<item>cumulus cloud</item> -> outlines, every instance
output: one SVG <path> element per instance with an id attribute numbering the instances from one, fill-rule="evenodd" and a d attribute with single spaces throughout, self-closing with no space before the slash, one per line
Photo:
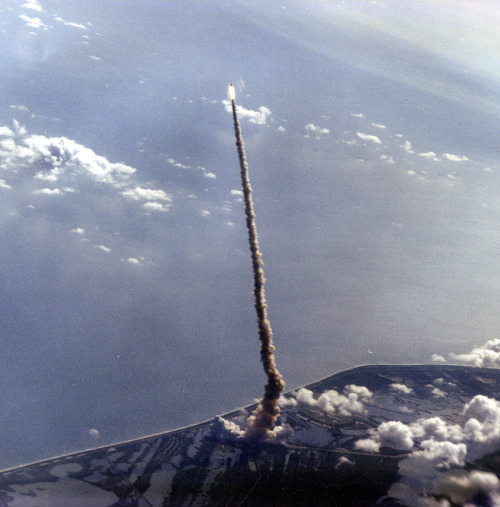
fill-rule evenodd
<path id="1" fill-rule="evenodd" d="M 378 439 L 374 438 L 369 438 L 365 439 L 361 439 L 355 442 L 355 448 L 364 452 L 379 452 L 380 450 L 380 442 Z"/>
<path id="2" fill-rule="evenodd" d="M 354 462 L 349 459 L 349 458 L 345 456 L 341 456 L 338 460 L 334 468 L 337 469 L 344 464 L 350 465 L 354 465 Z"/>
<path id="3" fill-rule="evenodd" d="M 98 430 L 94 428 L 90 428 L 88 434 L 89 432 L 89 435 L 95 438 L 99 438 L 100 434 Z"/>
<path id="4" fill-rule="evenodd" d="M 62 137 L 49 138 L 41 135 L 26 135 L 25 128 L 14 122 L 15 132 L 14 136 L 0 140 L 0 169 L 16 173 L 25 170 L 32 171 L 37 168 L 34 178 L 44 181 L 56 182 L 63 181 L 69 189 L 71 187 L 68 183 L 76 181 L 79 177 L 83 177 L 119 188 L 128 186 L 130 178 L 137 170 L 122 163 L 112 163 L 92 150 L 81 145 L 72 140 Z M 5 134 L 11 134 L 3 129 Z"/>
<path id="5" fill-rule="evenodd" d="M 443 356 L 436 354 L 432 354 L 431 357 L 432 362 L 439 364 L 443 364 L 447 363 L 447 361 Z"/>
<path id="6" fill-rule="evenodd" d="M 363 403 L 370 400 L 372 396 L 371 391 L 363 386 L 349 385 L 344 388 L 344 395 L 334 390 L 325 391 L 316 399 L 313 392 L 306 388 L 301 388 L 295 393 L 295 397 L 298 402 L 306 404 L 312 407 L 316 407 L 327 413 L 333 414 L 350 415 L 354 412 L 361 413 L 366 413 Z"/>
<path id="7" fill-rule="evenodd" d="M 63 192 L 58 188 L 53 189 L 49 188 L 42 188 L 42 189 L 34 191 L 33 194 L 38 195 L 62 195 Z"/>
<path id="8" fill-rule="evenodd" d="M 418 155 L 421 157 L 434 160 L 435 161 L 439 161 L 439 159 L 435 153 L 431 151 L 427 152 L 419 153 Z"/>
<path id="9" fill-rule="evenodd" d="M 182 164 L 182 163 L 177 161 L 173 158 L 168 158 L 167 161 L 170 164 L 175 167 L 183 169 L 189 169 L 192 167 L 189 165 Z"/>
<path id="10" fill-rule="evenodd" d="M 355 448 L 367 452 L 379 452 L 381 447 L 386 446 L 399 450 L 412 450 L 411 456 L 424 458 L 432 462 L 438 468 L 445 469 L 455 466 L 464 466 L 466 459 L 471 460 L 488 453 L 494 452 L 500 448 L 500 402 L 482 395 L 477 395 L 464 405 L 463 411 L 464 421 L 462 425 L 448 423 L 439 417 L 422 418 L 408 425 L 398 421 L 390 421 L 381 423 L 378 427 L 369 431 L 369 438 L 358 440 L 355 444 Z"/>
<path id="11" fill-rule="evenodd" d="M 106 245 L 100 245 L 96 248 L 98 248 L 102 251 L 106 253 L 112 252 L 110 248 L 105 246 Z"/>
<path id="12" fill-rule="evenodd" d="M 477 499 L 481 505 L 498 505 L 500 498 L 500 481 L 496 475 L 492 473 L 475 470 L 470 472 L 460 471 L 441 475 L 432 489 L 433 494 L 438 495 L 446 495 L 455 505 L 476 505 Z M 490 501 L 485 504 L 486 496 Z"/>
<path id="13" fill-rule="evenodd" d="M 379 452 L 381 446 L 385 446 L 399 450 L 411 450 L 414 445 L 413 436 L 410 427 L 399 421 L 388 421 L 380 424 L 376 430 L 370 430 L 371 438 L 358 440 L 355 444 L 355 448 L 368 452 Z"/>
<path id="14" fill-rule="evenodd" d="M 431 392 L 435 398 L 442 398 L 446 396 L 446 392 L 436 387 L 432 387 Z"/>
<path id="15" fill-rule="evenodd" d="M 25 22 L 28 27 L 38 29 L 43 28 L 41 29 L 46 30 L 50 27 L 49 26 L 43 23 L 41 19 L 37 17 L 30 17 L 24 14 L 19 15 L 20 20 L 21 19 Z"/>
<path id="16" fill-rule="evenodd" d="M 311 123 L 305 126 L 305 129 L 306 131 L 318 134 L 327 134 L 331 131 L 327 128 L 322 128 Z"/>
<path id="17" fill-rule="evenodd" d="M 27 106 L 23 105 L 10 105 L 10 108 L 21 112 L 29 112 L 29 108 Z"/>
<path id="18" fill-rule="evenodd" d="M 158 190 L 143 188 L 138 186 L 133 189 L 128 190 L 121 192 L 122 195 L 130 199 L 135 200 L 156 200 L 171 201 L 171 197 L 167 193 L 162 190 Z"/>
<path id="19" fill-rule="evenodd" d="M 74 228 L 76 229 L 72 229 L 71 232 L 76 234 L 83 235 L 85 233 L 85 229 L 83 228 Z"/>
<path id="20" fill-rule="evenodd" d="M 384 154 L 380 156 L 380 159 L 385 161 L 390 164 L 395 164 L 395 162 L 392 156 Z"/>
<path id="21" fill-rule="evenodd" d="M 270 109 L 264 106 L 259 107 L 257 111 L 253 110 L 247 109 L 241 106 L 237 105 L 237 109 L 238 115 L 240 119 L 247 119 L 251 123 L 262 125 L 266 125 L 268 119 L 272 114 Z M 232 113 L 232 108 L 231 101 L 227 100 L 223 100 L 222 103 L 224 104 L 226 111 Z"/>
<path id="22" fill-rule="evenodd" d="M 170 206 L 162 203 L 149 201 L 143 204 L 142 207 L 148 211 L 163 212 L 164 212 L 168 211 Z"/>
<path id="23" fill-rule="evenodd" d="M 21 5 L 21 7 L 38 11 L 39 12 L 43 12 L 43 8 L 40 6 L 36 0 L 28 0 L 28 1 Z"/>
<path id="24" fill-rule="evenodd" d="M 438 416 L 426 419 L 422 418 L 411 424 L 410 423 L 410 428 L 414 437 L 424 440 L 434 439 L 440 441 L 449 440 L 456 443 L 464 440 L 464 434 L 460 426 L 456 424 L 452 425 L 448 424 Z"/>
<path id="25" fill-rule="evenodd" d="M 7 136 L 11 137 L 14 136 L 14 133 L 9 127 L 5 126 L 1 126 L 0 129 L 0 136 Z"/>
<path id="26" fill-rule="evenodd" d="M 87 28 L 85 25 L 68 21 L 67 21 L 60 17 L 55 17 L 54 19 L 59 22 L 66 26 L 74 27 L 77 28 L 85 30 L 87 30 Z"/>
<path id="27" fill-rule="evenodd" d="M 370 125 L 376 128 L 382 129 L 386 129 L 386 126 L 382 124 L 377 123 L 373 123 Z"/>
<path id="28" fill-rule="evenodd" d="M 407 140 L 402 144 L 399 146 L 409 153 L 411 154 L 415 153 L 415 152 L 412 148 L 411 142 Z"/>
<path id="29" fill-rule="evenodd" d="M 172 202 L 171 196 L 164 190 L 141 186 L 136 169 L 122 162 L 112 162 L 97 154 L 92 150 L 66 137 L 50 137 L 28 133 L 25 127 L 13 119 L 13 127 L 0 126 L 0 189 L 7 190 L 12 187 L 18 190 L 17 196 L 20 204 L 26 205 L 25 201 L 28 196 L 37 196 L 43 208 L 42 198 L 62 198 L 69 194 L 79 193 L 79 198 L 73 202 L 76 207 L 88 196 L 92 201 L 89 210 L 100 200 L 115 197 L 117 205 L 126 199 L 135 202 L 149 213 L 168 210 Z"/>
<path id="30" fill-rule="evenodd" d="M 403 384 L 396 383 L 392 383 L 388 388 L 402 394 L 409 394 L 413 393 L 413 389 Z"/>
<path id="31" fill-rule="evenodd" d="M 365 118 L 365 115 L 362 113 L 351 113 L 351 116 L 357 118 Z"/>
<path id="32" fill-rule="evenodd" d="M 359 132 L 357 132 L 356 135 L 362 140 L 373 143 L 377 144 L 381 144 L 382 143 L 380 139 L 377 136 L 373 135 L 366 134 Z"/>
<path id="33" fill-rule="evenodd" d="M 469 159 L 465 156 L 460 156 L 449 153 L 443 153 L 443 157 L 450 161 L 459 162 L 468 161 Z"/>
<path id="34" fill-rule="evenodd" d="M 422 450 L 414 451 L 413 456 L 421 456 L 432 462 L 437 466 L 441 468 L 449 468 L 453 466 L 464 466 L 467 453 L 467 446 L 463 443 L 455 443 L 447 441 L 437 441 L 432 439 L 421 442 L 421 446 Z"/>
<path id="35" fill-rule="evenodd" d="M 475 348 L 470 352 L 461 354 L 450 353 L 449 356 L 452 360 L 460 363 L 464 363 L 468 365 L 480 367 L 500 367 L 500 339 L 496 338 L 488 341 L 483 345 Z"/>

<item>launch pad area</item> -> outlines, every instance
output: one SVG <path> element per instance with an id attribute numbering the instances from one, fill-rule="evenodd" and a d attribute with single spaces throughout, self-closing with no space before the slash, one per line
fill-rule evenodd
<path id="1" fill-rule="evenodd" d="M 380 365 L 359 367 L 336 374 L 284 396 L 279 424 L 287 429 L 282 439 L 263 443 L 250 443 L 225 427 L 243 427 L 253 407 L 238 410 L 216 419 L 182 429 L 97 449 L 88 450 L 0 472 L 0 503 L 1 507 L 72 505 L 112 506 L 259 505 L 373 505 L 381 499 L 383 505 L 402 505 L 388 494 L 400 478 L 399 464 L 422 450 L 422 443 L 415 438 L 414 447 L 404 449 L 396 442 L 393 447 L 374 435 L 383 422 L 396 421 L 404 425 L 438 417 L 450 427 L 464 423 L 464 405 L 477 395 L 497 399 L 500 370 L 442 365 L 412 366 Z M 358 444 L 359 440 L 377 441 L 380 448 L 368 451 Z M 369 389 L 370 395 L 349 398 L 345 393 L 362 392 L 363 387 Z M 318 401 L 326 392 L 334 410 Z M 361 402 L 362 408 L 355 404 L 347 405 L 346 399 Z M 497 463 L 483 457 L 482 466 L 486 463 Z"/>

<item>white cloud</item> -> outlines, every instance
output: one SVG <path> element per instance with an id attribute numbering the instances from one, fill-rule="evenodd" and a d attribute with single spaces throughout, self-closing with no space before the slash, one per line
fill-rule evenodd
<path id="1" fill-rule="evenodd" d="M 248 119 L 249 122 L 260 125 L 266 125 L 268 117 L 272 114 L 270 109 L 264 106 L 259 107 L 257 111 L 247 109 L 241 106 L 237 105 L 237 111 L 239 118 Z M 232 108 L 231 101 L 227 100 L 223 100 L 222 102 L 224 105 L 227 112 L 232 112 Z"/>
<path id="2" fill-rule="evenodd" d="M 381 144 L 382 143 L 380 139 L 377 136 L 373 135 L 366 134 L 359 132 L 357 132 L 356 135 L 362 140 L 377 144 Z"/>
<path id="3" fill-rule="evenodd" d="M 500 443 L 500 402 L 482 395 L 477 395 L 468 403 L 464 406 L 464 416 L 469 418 L 464 426 L 463 430 L 468 440 L 481 445 L 481 449 L 484 445 L 498 447 Z"/>
<path id="4" fill-rule="evenodd" d="M 500 495 L 500 479 L 493 473 L 476 470 L 469 471 L 471 472 L 459 471 L 441 475 L 436 482 L 431 491 L 437 495 L 445 495 L 456 505 L 467 505 L 473 507 L 473 503 L 480 495 L 485 501 L 487 497 L 490 501 L 483 505 L 499 505 Z"/>
<path id="5" fill-rule="evenodd" d="M 179 168 L 186 169 L 190 169 L 191 167 L 191 166 L 183 164 L 179 162 L 172 158 L 168 158 L 167 161 L 173 166 Z"/>
<path id="6" fill-rule="evenodd" d="M 443 364 L 447 363 L 447 361 L 443 356 L 436 354 L 432 354 L 431 357 L 432 362 L 439 364 Z"/>
<path id="7" fill-rule="evenodd" d="M 85 229 L 83 228 L 74 228 L 76 229 L 72 229 L 71 232 L 76 234 L 83 235 L 85 233 Z"/>
<path id="8" fill-rule="evenodd" d="M 206 178 L 212 179 L 216 179 L 216 177 L 217 177 L 215 173 L 211 172 L 205 172 L 204 174 Z"/>
<path id="9" fill-rule="evenodd" d="M 141 263 L 139 259 L 130 257 L 131 258 L 127 258 L 127 262 L 128 262 L 135 265 L 141 265 Z"/>
<path id="10" fill-rule="evenodd" d="M 85 30 L 87 30 L 87 28 L 85 25 L 77 23 L 67 21 L 60 17 L 54 17 L 55 20 L 60 22 L 66 26 L 74 27 L 77 28 Z"/>
<path id="11" fill-rule="evenodd" d="M 391 164 L 395 164 L 395 162 L 392 156 L 388 155 L 381 155 L 380 158 L 382 160 L 387 161 L 387 163 Z"/>
<path id="12" fill-rule="evenodd" d="M 127 198 L 134 200 L 154 200 L 171 201 L 171 197 L 167 193 L 162 190 L 148 189 L 137 186 L 133 189 L 127 190 L 120 193 Z"/>
<path id="13" fill-rule="evenodd" d="M 449 153 L 443 153 L 443 157 L 447 159 L 448 160 L 456 162 L 468 161 L 469 159 L 465 156 L 460 156 Z"/>
<path id="14" fill-rule="evenodd" d="M 424 458 L 432 462 L 436 467 L 447 468 L 454 466 L 464 466 L 466 459 L 470 461 L 486 454 L 492 453 L 500 449 L 500 402 L 482 395 L 477 395 L 464 405 L 463 412 L 463 424 L 449 424 L 438 416 L 426 419 L 422 418 L 408 425 L 398 421 L 390 421 L 382 423 L 375 429 L 370 430 L 370 437 L 356 442 L 354 447 L 366 452 L 379 452 L 382 446 L 386 446 L 401 450 L 411 450 L 416 447 L 411 456 Z"/>
<path id="15" fill-rule="evenodd" d="M 454 425 L 449 425 L 442 419 L 438 416 L 427 419 L 422 418 L 410 424 L 410 428 L 414 437 L 415 438 L 419 438 L 423 440 L 433 439 L 439 441 L 449 440 L 455 443 L 461 442 L 464 438 L 464 434 L 460 426 L 456 424 Z"/>
<path id="16" fill-rule="evenodd" d="M 409 394 L 413 393 L 413 389 L 403 384 L 395 383 L 391 384 L 390 384 L 389 388 L 402 394 Z"/>
<path id="17" fill-rule="evenodd" d="M 99 438 L 100 434 L 98 430 L 94 428 L 91 428 L 88 433 L 89 433 L 89 435 L 95 438 Z"/>
<path id="18" fill-rule="evenodd" d="M 324 391 L 316 400 L 314 397 L 314 393 L 306 388 L 299 389 L 295 395 L 297 401 L 311 406 L 316 407 L 327 413 L 338 413 L 344 415 L 350 415 L 354 412 L 361 413 L 365 413 L 366 409 L 364 408 L 363 403 L 371 399 L 372 393 L 366 387 L 353 385 L 349 385 L 344 388 L 344 394 L 341 394 L 335 390 Z"/>
<path id="19" fill-rule="evenodd" d="M 23 136 L 27 134 L 27 131 L 24 125 L 21 125 L 17 120 L 13 119 L 13 124 L 15 132 L 15 134 L 19 136 Z"/>
<path id="20" fill-rule="evenodd" d="M 38 195 L 62 195 L 62 191 L 58 188 L 53 189 L 47 188 L 42 188 L 42 189 L 34 191 L 33 194 Z"/>
<path id="21" fill-rule="evenodd" d="M 100 61 L 101 59 L 100 57 L 93 55 L 88 55 L 88 59 L 89 58 L 96 61 Z"/>
<path id="22" fill-rule="evenodd" d="M 369 438 L 365 439 L 361 439 L 356 441 L 354 447 L 364 452 L 379 452 L 380 448 L 380 443 L 379 441 L 372 438 Z"/>
<path id="23" fill-rule="evenodd" d="M 500 339 L 496 338 L 488 341 L 483 345 L 475 348 L 470 352 L 461 354 L 450 353 L 449 356 L 452 360 L 473 366 L 482 367 L 500 367 Z"/>
<path id="24" fill-rule="evenodd" d="M 345 464 L 350 465 L 354 465 L 354 462 L 349 459 L 349 458 L 345 456 L 341 456 L 338 460 L 334 468 L 337 469 L 342 465 Z"/>
<path id="25" fill-rule="evenodd" d="M 327 134 L 331 131 L 327 128 L 322 128 L 311 123 L 305 126 L 305 130 L 309 132 L 311 132 L 319 134 Z"/>
<path id="26" fill-rule="evenodd" d="M 21 112 L 29 112 L 29 110 L 27 106 L 23 105 L 11 105 L 10 108 Z"/>
<path id="27" fill-rule="evenodd" d="M 407 140 L 402 144 L 399 146 L 404 149 L 407 153 L 412 154 L 416 152 L 412 149 L 412 147 L 411 142 Z"/>
<path id="28" fill-rule="evenodd" d="M 0 188 L 7 189 L 12 189 L 12 187 L 6 183 L 4 179 L 0 179 Z"/>
<path id="29" fill-rule="evenodd" d="M 351 116 L 357 118 L 365 118 L 365 115 L 362 113 L 351 113 Z"/>
<path id="30" fill-rule="evenodd" d="M 411 428 L 399 421 L 388 421 L 380 424 L 376 430 L 370 430 L 371 438 L 358 440 L 355 444 L 355 448 L 368 452 L 379 452 L 381 446 L 385 446 L 399 450 L 409 450 L 413 448 L 414 444 Z"/>
<path id="31" fill-rule="evenodd" d="M 150 201 L 145 203 L 141 206 L 148 211 L 152 211 L 165 212 L 169 210 L 169 205 L 167 205 L 157 202 L 152 202 Z"/>
<path id="32" fill-rule="evenodd" d="M 439 161 L 439 159 L 435 153 L 431 151 L 427 152 L 417 154 L 421 157 L 434 160 L 435 161 Z"/>
<path id="33" fill-rule="evenodd" d="M 280 125 L 277 129 L 279 132 L 285 132 L 287 129 L 284 127 Z"/>
<path id="34" fill-rule="evenodd" d="M 38 11 L 39 12 L 43 12 L 43 8 L 38 4 L 36 0 L 28 0 L 27 2 L 21 5 L 21 7 Z"/>
<path id="35" fill-rule="evenodd" d="M 4 126 L 1 126 L 0 129 L 0 136 L 7 136 L 11 137 L 14 136 L 14 132 L 8 127 Z"/>
<path id="36" fill-rule="evenodd" d="M 386 129 L 386 126 L 382 124 L 377 123 L 373 123 L 370 125 L 376 128 L 382 129 Z"/>
<path id="37" fill-rule="evenodd" d="M 422 450 L 416 451 L 412 454 L 415 456 L 422 456 L 441 468 L 449 468 L 452 466 L 464 466 L 467 453 L 467 446 L 463 443 L 455 443 L 447 441 L 437 441 L 432 439 L 421 442 L 421 446 Z"/>
<path id="38" fill-rule="evenodd" d="M 436 387 L 433 387 L 431 391 L 434 397 L 438 398 L 442 398 L 446 396 L 446 392 Z"/>
<path id="39" fill-rule="evenodd" d="M 234 196 L 242 197 L 243 195 L 243 191 L 241 190 L 232 189 L 231 191 L 231 195 Z"/>
<path id="40" fill-rule="evenodd" d="M 104 245 L 99 245 L 98 248 L 102 251 L 107 253 L 111 252 L 111 249 L 109 248 Z"/>
<path id="41" fill-rule="evenodd" d="M 28 27 L 33 28 L 39 29 L 42 28 L 46 31 L 49 27 L 49 26 L 43 23 L 41 19 L 37 17 L 32 18 L 24 14 L 22 14 L 18 16 L 21 19 L 25 22 Z"/>

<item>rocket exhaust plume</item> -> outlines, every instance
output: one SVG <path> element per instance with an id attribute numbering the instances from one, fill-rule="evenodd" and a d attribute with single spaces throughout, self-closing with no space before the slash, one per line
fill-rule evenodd
<path id="1" fill-rule="evenodd" d="M 234 88 L 231 83 L 229 90 L 229 97 L 231 101 L 235 132 L 244 197 L 246 220 L 248 229 L 254 279 L 254 295 L 258 324 L 259 336 L 261 344 L 260 354 L 267 380 L 264 396 L 252 415 L 250 416 L 244 437 L 250 440 L 264 440 L 273 435 L 273 429 L 280 412 L 278 401 L 280 394 L 284 389 L 285 384 L 275 364 L 274 354 L 273 337 L 271 326 L 267 316 L 267 305 L 264 288 L 265 279 L 264 275 L 262 257 L 259 247 L 252 197 L 245 151 L 237 111 Z"/>

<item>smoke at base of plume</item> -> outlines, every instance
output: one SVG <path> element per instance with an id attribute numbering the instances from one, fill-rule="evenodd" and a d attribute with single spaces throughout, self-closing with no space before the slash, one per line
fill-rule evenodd
<path id="1" fill-rule="evenodd" d="M 244 437 L 251 440 L 265 440 L 275 436 L 273 430 L 280 412 L 278 401 L 281 393 L 284 389 L 285 384 L 275 364 L 274 355 L 273 336 L 271 326 L 267 316 L 267 305 L 264 288 L 265 278 L 263 268 L 262 256 L 259 247 L 252 200 L 251 195 L 252 191 L 248 174 L 248 168 L 235 101 L 232 99 L 232 107 L 234 126 L 240 166 L 240 171 L 244 196 L 246 220 L 248 229 L 254 279 L 254 294 L 261 346 L 260 353 L 264 369 L 267 376 L 267 381 L 263 398 L 254 412 L 249 419 Z"/>

